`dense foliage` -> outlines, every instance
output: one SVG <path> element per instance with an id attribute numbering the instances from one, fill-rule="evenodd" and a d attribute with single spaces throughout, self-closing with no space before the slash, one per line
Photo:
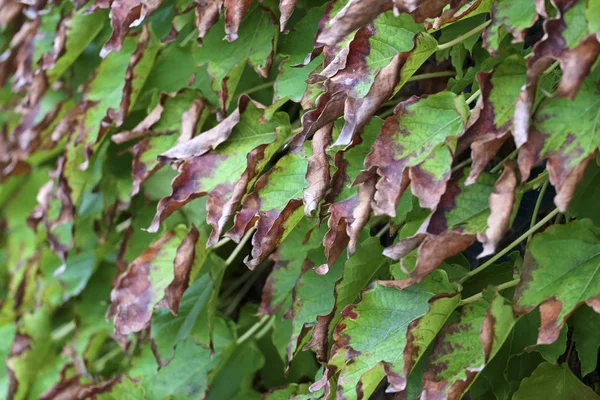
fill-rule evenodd
<path id="1" fill-rule="evenodd" d="M 0 1 L 0 350 L 5 360 L 0 391 L 7 399 L 364 399 L 373 398 L 422 399 L 600 399 L 599 345 L 600 341 L 600 183 L 600 66 L 600 0 L 184 0 Z"/>

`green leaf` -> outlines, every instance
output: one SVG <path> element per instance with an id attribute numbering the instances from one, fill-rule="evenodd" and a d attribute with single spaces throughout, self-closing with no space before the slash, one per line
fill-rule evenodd
<path id="1" fill-rule="evenodd" d="M 506 305 L 503 297 L 496 295 L 490 304 L 485 300 L 480 300 L 466 305 L 462 308 L 458 321 L 449 323 L 445 325 L 439 338 L 435 345 L 423 378 L 423 390 L 425 395 L 448 396 L 451 392 L 453 398 L 460 398 L 462 394 L 466 392 L 478 373 L 498 352 L 511 331 L 516 320 L 510 306 Z"/>
<path id="2" fill-rule="evenodd" d="M 592 308 L 586 306 L 582 306 L 574 312 L 570 319 L 573 324 L 573 328 L 572 339 L 575 343 L 577 354 L 581 362 L 581 375 L 585 376 L 592 372 L 596 369 L 598 362 L 598 350 L 600 346 L 600 341 L 596 333 L 600 327 L 600 314 L 596 313 Z"/>
<path id="3" fill-rule="evenodd" d="M 532 2 L 524 2 L 516 0 L 498 0 L 494 5 L 492 9 L 492 23 L 487 29 L 484 35 L 484 44 L 488 50 L 492 55 L 496 55 L 500 48 L 500 43 L 501 39 L 500 32 L 501 26 L 512 33 L 515 42 L 520 42 L 524 41 L 526 32 L 537 20 L 536 5 Z"/>
<path id="4" fill-rule="evenodd" d="M 600 295 L 600 283 L 597 279 L 599 246 L 598 239 L 600 232 L 589 220 L 573 221 L 566 225 L 554 225 L 544 232 L 535 236 L 527 250 L 521 282 L 517 287 L 515 297 L 515 310 L 521 313 L 529 313 L 539 304 L 542 316 L 540 331 L 538 337 L 538 344 L 550 344 L 557 339 L 568 315 L 582 302 L 592 302 L 595 296 Z"/>
<path id="5" fill-rule="evenodd" d="M 594 199 L 600 195 L 600 167 L 598 163 L 598 159 L 596 156 L 596 159 L 588 164 L 582 179 L 578 186 L 572 199 L 569 204 L 568 213 L 576 218 L 590 218 L 596 226 L 600 226 L 600 214 L 598 208 L 596 208 Z"/>
<path id="6" fill-rule="evenodd" d="M 575 399 L 590 400 L 600 398 L 593 391 L 578 380 L 569 369 L 567 365 L 557 366 L 547 363 L 541 363 L 530 378 L 525 378 L 520 387 L 513 397 L 514 400 L 520 400 L 537 399 L 548 396 L 557 400 L 566 400 Z"/>
<path id="7" fill-rule="evenodd" d="M 387 376 L 391 391 L 403 391 L 406 385 L 406 377 L 456 306 L 460 303 L 458 296 L 448 295 L 429 303 L 432 298 L 441 293 L 453 293 L 454 289 L 443 271 L 432 275 L 421 284 L 400 290 L 394 287 L 385 287 L 379 282 L 362 292 L 362 298 L 360 303 L 346 307 L 342 312 L 342 318 L 334 331 L 335 349 L 331 357 L 330 364 L 336 367 L 340 372 L 337 382 L 338 392 L 349 398 L 356 396 L 356 388 L 361 386 L 364 396 L 368 398 L 383 377 Z"/>

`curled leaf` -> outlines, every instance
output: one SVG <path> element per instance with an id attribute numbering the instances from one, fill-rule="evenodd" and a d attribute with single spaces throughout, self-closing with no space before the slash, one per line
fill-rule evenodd
<path id="1" fill-rule="evenodd" d="M 107 314 L 107 318 L 113 318 L 116 332 L 122 335 L 141 331 L 149 326 L 153 308 L 163 302 L 176 315 L 183 290 L 187 288 L 189 273 L 194 256 L 195 243 L 198 237 L 198 231 L 194 227 L 185 237 L 182 231 L 169 231 L 154 243 L 129 265 L 127 270 L 118 278 L 111 293 L 111 304 Z"/>

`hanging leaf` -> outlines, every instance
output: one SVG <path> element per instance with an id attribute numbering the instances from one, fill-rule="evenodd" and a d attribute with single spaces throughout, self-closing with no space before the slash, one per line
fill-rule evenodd
<path id="1" fill-rule="evenodd" d="M 551 344 L 558 338 L 560 331 L 570 313 L 584 301 L 597 311 L 600 291 L 594 280 L 596 265 L 594 261 L 596 256 L 597 230 L 588 219 L 561 225 L 553 226 L 543 233 L 537 235 L 528 247 L 523 268 L 523 278 L 515 293 L 515 310 L 519 313 L 530 313 L 536 306 L 540 305 L 541 325 L 538 337 L 538 344 Z M 552 274 L 547 273 L 552 270 Z"/>

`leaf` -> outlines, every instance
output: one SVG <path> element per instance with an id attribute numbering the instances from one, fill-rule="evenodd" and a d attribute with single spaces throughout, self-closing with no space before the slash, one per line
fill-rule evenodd
<path id="1" fill-rule="evenodd" d="M 538 17 L 535 2 L 524 2 L 508 0 L 500 0 L 493 5 L 492 12 L 492 23 L 486 30 L 484 34 L 484 45 L 493 56 L 497 55 L 500 45 L 500 30 L 502 26 L 513 35 L 513 42 L 524 42 L 526 31 L 537 21 Z"/>
<path id="2" fill-rule="evenodd" d="M 460 141 L 459 147 L 465 147 L 470 144 L 473 162 L 467 184 L 473 183 L 509 137 L 508 133 L 512 130 L 512 120 L 515 104 L 520 90 L 526 79 L 526 70 L 524 60 L 518 54 L 506 58 L 499 63 L 491 73 L 479 72 L 476 77 L 482 93 L 468 123 L 468 127 Z"/>
<path id="3" fill-rule="evenodd" d="M 458 321 L 446 324 L 442 330 L 442 334 L 435 344 L 423 378 L 422 396 L 442 396 L 449 399 L 460 399 L 467 390 L 477 375 L 483 368 L 496 354 L 506 339 L 514 324 L 515 320 L 510 306 L 504 304 L 504 299 L 496 294 L 490 305 L 484 299 L 463 306 Z"/>
<path id="4" fill-rule="evenodd" d="M 107 313 L 107 318 L 114 318 L 115 331 L 123 335 L 143 330 L 149 325 L 153 308 L 164 300 L 172 312 L 176 315 L 180 296 L 184 292 L 180 289 L 188 286 L 184 276 L 188 276 L 194 256 L 194 245 L 199 233 L 193 228 L 186 236 L 180 228 L 176 231 L 169 231 L 154 243 L 129 265 L 128 269 L 119 276 L 111 293 L 111 305 Z"/>
<path id="5" fill-rule="evenodd" d="M 190 337 L 194 339 L 194 342 L 212 348 L 212 341 L 213 327 L 215 320 L 218 295 L 223 273 L 225 269 L 223 260 L 213 255 L 209 255 L 205 260 L 194 260 L 195 266 L 202 269 L 196 279 L 182 295 L 177 315 L 173 315 L 167 308 L 155 308 L 151 319 L 151 336 L 155 344 L 154 352 L 161 365 L 165 365 L 172 359 L 174 350 L 180 343 Z M 204 247 L 202 243 L 197 243 L 197 249 Z"/>
<path id="6" fill-rule="evenodd" d="M 339 395 L 352 398 L 363 388 L 356 398 L 368 397 L 385 374 L 390 384 L 388 391 L 395 392 L 405 390 L 406 378 L 414 365 L 458 302 L 458 298 L 452 294 L 447 294 L 434 301 L 439 293 L 451 293 L 455 291 L 442 272 L 418 286 L 410 286 L 401 290 L 391 287 L 381 286 L 384 282 L 376 283 L 363 292 L 361 302 L 344 308 L 341 319 L 337 325 L 334 334 L 335 345 L 329 362 L 341 371 L 337 381 L 337 390 Z M 392 352 L 391 349 L 403 350 Z"/>
<path id="7" fill-rule="evenodd" d="M 565 211 L 579 181 L 583 176 L 585 168 L 596 152 L 600 142 L 594 139 L 599 128 L 596 123 L 597 85 L 590 77 L 583 84 L 579 93 L 573 101 L 563 98 L 549 98 L 542 100 L 534 116 L 533 127 L 530 133 L 528 142 L 523 146 L 519 154 L 519 166 L 523 180 L 527 179 L 533 165 L 544 159 L 548 160 L 547 167 L 549 174 L 550 182 L 555 186 L 557 193 L 554 201 L 560 211 Z M 552 122 L 548 121 L 551 117 L 559 119 Z M 577 132 L 575 136 L 573 129 Z"/>
<path id="8" fill-rule="evenodd" d="M 495 189 L 492 187 L 494 178 L 489 175 L 482 175 L 477 183 L 469 186 L 464 186 L 465 177 L 458 177 L 448 182 L 446 190 L 435 210 L 414 235 L 403 239 L 394 245 L 384 250 L 384 255 L 394 260 L 399 260 L 418 247 L 418 253 L 416 265 L 410 274 L 411 278 L 420 281 L 445 260 L 463 251 L 475 241 L 476 233 L 486 231 L 488 219 L 490 217 L 488 199 Z"/>
<path id="9" fill-rule="evenodd" d="M 256 231 L 252 238 L 252 252 L 244 259 L 244 263 L 252 270 L 259 264 L 286 238 L 303 216 L 301 195 L 307 186 L 305 176 L 308 164 L 306 149 L 296 148 L 281 158 L 275 166 L 257 180 L 254 189 L 243 201 L 241 210 L 236 214 L 233 227 L 226 235 L 238 241 L 247 229 L 254 218 L 258 217 L 256 224 Z"/>
<path id="10" fill-rule="evenodd" d="M 318 247 L 320 243 L 321 238 L 319 229 L 314 226 L 314 222 L 308 219 L 302 219 L 279 246 L 276 252 L 271 257 L 276 262 L 263 288 L 261 305 L 259 310 L 259 314 L 267 314 L 272 315 L 282 309 L 283 305 L 291 298 L 292 292 L 298 278 L 302 272 L 302 265 L 308 256 L 309 251 Z"/>
<path id="11" fill-rule="evenodd" d="M 596 309 L 595 301 L 600 292 L 600 288 L 596 283 L 598 231 L 589 220 L 573 221 L 566 225 L 554 225 L 544 232 L 535 236 L 526 252 L 521 281 L 516 290 L 514 307 L 516 312 L 521 314 L 530 312 L 540 304 L 541 325 L 538 337 L 538 344 L 550 344 L 556 340 L 567 318 L 581 303 L 586 302 Z"/>
<path id="12" fill-rule="evenodd" d="M 590 218 L 596 226 L 600 226 L 600 218 L 592 200 L 596 198 L 596 193 L 599 187 L 597 182 L 600 177 L 600 170 L 597 159 L 590 162 L 586 168 L 583 176 L 573 196 L 568 208 L 568 214 L 580 219 L 585 218 Z"/>
<path id="13" fill-rule="evenodd" d="M 241 75 L 241 69 L 248 62 L 261 77 L 267 78 L 272 61 L 274 45 L 276 41 L 278 31 L 276 26 L 271 23 L 271 17 L 268 11 L 263 10 L 260 6 L 253 6 L 247 13 L 243 23 L 239 26 L 238 39 L 230 43 L 224 43 L 220 33 L 224 28 L 224 21 L 219 21 L 215 28 L 208 33 L 203 41 L 203 48 L 193 54 L 197 65 L 207 65 L 209 74 L 212 79 L 212 87 L 219 95 L 221 109 L 225 111 Z M 248 0 L 240 0 L 240 4 L 249 4 Z"/>
<path id="14" fill-rule="evenodd" d="M 112 0 L 106 1 L 100 0 L 96 0 L 90 9 L 94 10 L 100 8 L 110 8 L 109 16 L 111 21 L 112 33 L 110 37 L 104 45 L 99 55 L 104 58 L 112 52 L 117 52 L 121 50 L 126 35 L 131 27 L 138 26 L 144 19 L 155 11 L 161 4 L 163 0 L 154 0 L 146 1 L 141 3 L 134 0 Z"/>
<path id="15" fill-rule="evenodd" d="M 387 119 L 371 151 L 365 160 L 365 174 L 377 173 L 380 178 L 376 187 L 374 211 L 376 215 L 386 215 L 394 217 L 397 204 L 410 179 L 412 193 L 419 198 L 422 207 L 434 209 L 445 190 L 446 183 L 450 177 L 451 162 L 455 144 L 455 138 L 461 134 L 466 120 L 468 111 L 463 97 L 455 97 L 452 93 L 445 92 L 420 99 L 414 97 L 398 105 L 393 116 Z M 423 120 L 423 115 L 427 115 L 427 120 Z M 398 179 L 406 174 L 406 178 Z"/>
<path id="16" fill-rule="evenodd" d="M 210 131 L 208 139 L 221 136 L 220 129 L 231 130 L 228 142 L 211 152 L 205 152 L 184 161 L 178 168 L 179 173 L 172 183 L 172 194 L 160 200 L 157 206 L 157 212 L 148 230 L 156 233 L 161 222 L 175 211 L 196 198 L 207 195 L 207 222 L 214 228 L 207 244 L 210 246 L 217 242 L 225 226 L 246 193 L 251 187 L 291 131 L 288 117 L 282 113 L 275 113 L 271 119 L 264 119 L 263 110 L 250 102 L 242 112 L 239 122 L 230 128 L 231 121 L 223 120 L 224 127 L 217 126 Z M 178 148 L 185 152 L 191 149 L 208 149 L 207 142 L 189 141 Z M 179 149 L 165 154 L 172 156 L 179 156 Z M 243 234 L 243 230 L 236 239 L 238 242 Z M 208 144 L 214 143 L 211 139 Z M 203 134 L 197 137 L 202 138 Z"/>
<path id="17" fill-rule="evenodd" d="M 573 374 L 566 365 L 560 366 L 554 366 L 548 363 L 541 363 L 530 378 L 525 378 L 520 387 L 513 397 L 513 399 L 518 400 L 536 399 L 546 394 L 558 400 L 575 398 L 582 399 L 597 399 L 598 397 L 591 389 L 580 382 Z"/>
<path id="18" fill-rule="evenodd" d="M 585 2 L 562 2 L 557 4 L 557 18 L 549 18 L 544 24 L 544 30 L 546 34 L 543 39 L 536 44 L 532 56 L 527 62 L 527 83 L 522 89 L 515 107 L 513 135 L 518 148 L 527 142 L 530 120 L 536 95 L 539 77 L 555 60 L 559 60 L 563 71 L 558 90 L 557 96 L 575 99 L 580 87 L 583 83 L 600 51 L 600 44 L 595 36 L 588 33 L 586 23 L 574 23 L 579 20 L 585 20 Z M 558 97 L 554 101 L 559 101 Z"/>
<path id="19" fill-rule="evenodd" d="M 281 14 L 280 19 L 280 28 L 283 33 L 286 25 L 294 10 L 297 0 L 280 0 L 279 5 L 279 9 Z"/>
<path id="20" fill-rule="evenodd" d="M 358 298 L 361 292 L 374 278 L 386 261 L 386 258 L 382 255 L 381 246 L 378 238 L 369 238 L 362 243 L 358 251 L 347 260 L 344 266 L 341 278 L 336 283 L 334 288 L 335 304 L 328 314 L 317 317 L 317 323 L 313 331 L 311 342 L 306 346 L 315 350 L 319 359 L 326 360 L 327 344 L 328 338 L 341 317 L 340 311 L 353 302 Z"/>
<path id="21" fill-rule="evenodd" d="M 574 326 L 572 335 L 572 339 L 575 343 L 578 356 L 581 362 L 581 375 L 585 376 L 594 371 L 598 362 L 598 350 L 600 343 L 593 332 L 597 332 L 597 330 L 600 325 L 600 315 L 588 306 L 582 306 L 575 311 L 571 316 L 571 320 Z"/>

